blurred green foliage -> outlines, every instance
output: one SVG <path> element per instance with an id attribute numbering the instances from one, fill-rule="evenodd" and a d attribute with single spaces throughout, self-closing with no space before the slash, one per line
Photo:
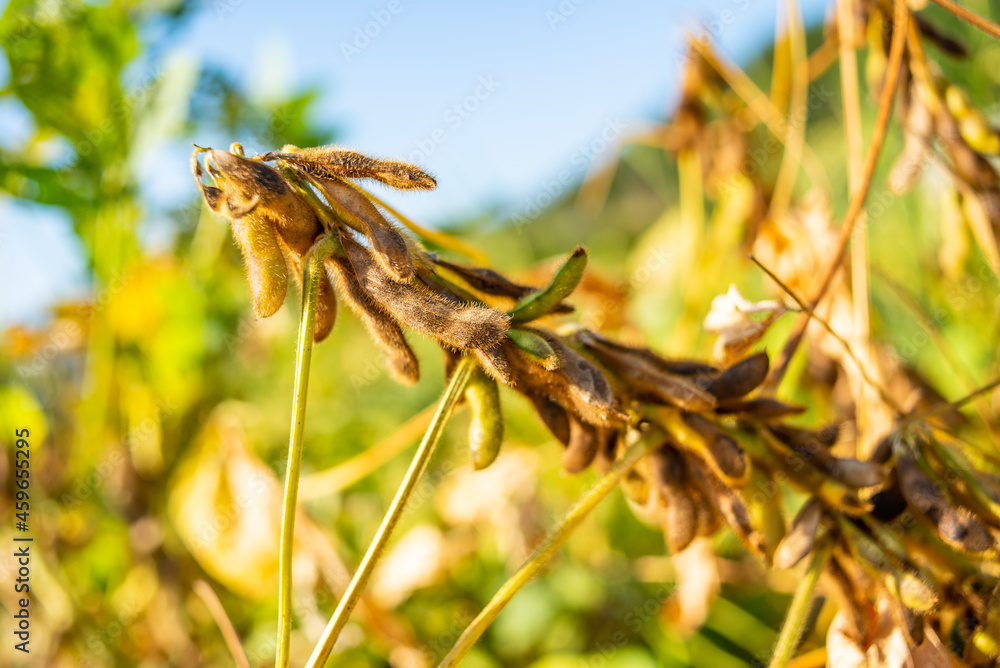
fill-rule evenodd
<path id="1" fill-rule="evenodd" d="M 166 58 L 164 46 L 197 8 L 194 2 L 10 2 L 0 20 L 0 38 L 11 74 L 2 98 L 19 102 L 34 124 L 21 145 L 0 148 L 2 196 L 64 213 L 79 239 L 94 277 L 90 301 L 60 305 L 43 329 L 14 328 L 4 334 L 0 418 L 5 455 L 0 464 L 0 543 L 8 544 L 12 533 L 11 434 L 16 426 L 32 429 L 34 648 L 46 666 L 232 666 L 215 622 L 192 588 L 198 578 L 212 583 L 256 667 L 272 661 L 276 613 L 277 512 L 291 394 L 296 299 L 269 321 L 253 321 L 238 253 L 223 222 L 204 212 L 193 186 L 187 203 L 167 213 L 175 231 L 169 248 L 150 251 L 140 241 L 144 224 L 155 214 L 135 178 L 137 162 L 157 141 L 184 147 L 208 133 L 275 146 L 328 144 L 335 133 L 310 119 L 315 90 L 264 107 L 212 65 Z M 764 577 L 729 533 L 718 537 L 717 551 L 740 575 L 727 582 L 699 632 L 680 633 L 665 606 L 676 585 L 660 532 L 641 523 L 617 493 L 578 531 L 545 577 L 521 592 L 465 663 L 469 666 L 600 667 L 689 666 L 720 668 L 742 666 L 768 654 L 788 602 L 788 581 Z M 439 658 L 546 529 L 593 480 L 592 472 L 571 478 L 560 473 L 558 449 L 520 397 L 504 392 L 509 424 L 506 448 L 494 468 L 471 479 L 460 414 L 399 532 L 399 572 L 377 574 L 369 603 L 341 640 L 339 666 L 423 665 L 414 657 Z M 457 231 L 488 249 L 495 267 L 545 281 L 527 267 L 582 243 L 593 248 L 595 285 L 583 289 L 580 315 L 678 356 L 709 356 L 712 342 L 700 325 L 713 297 L 737 282 L 748 296 L 773 295 L 774 289 L 746 260 L 738 222 L 719 203 L 704 212 L 710 223 L 699 228 L 678 211 L 677 171 L 671 156 L 655 148 L 629 145 L 622 154 L 602 208 L 582 208 L 572 196 L 519 227 L 472 225 Z M 345 313 L 331 337 L 314 351 L 306 435 L 305 470 L 313 473 L 352 459 L 433 403 L 442 386 L 440 354 L 429 341 L 416 341 L 424 378 L 413 390 L 392 384 L 364 331 Z M 874 262 L 935 319 L 943 341 L 967 370 L 996 369 L 995 280 L 972 249 L 962 278 L 943 275 L 935 260 L 941 237 L 934 194 L 918 193 L 893 200 L 870 226 Z M 297 569 L 295 661 L 301 663 L 334 605 L 333 592 L 361 555 L 407 463 L 401 455 L 351 486 L 309 498 Z M 926 317 L 903 303 L 888 282 L 874 279 L 875 333 L 952 396 L 966 389 L 928 337 Z M 817 82 L 833 95 L 810 119 L 808 139 L 827 167 L 834 193 L 847 192 L 836 68 Z M 950 70 L 984 107 L 996 101 L 996 46 L 967 66 Z M 787 382 L 792 398 L 810 405 L 807 423 L 832 420 L 827 392 L 811 387 L 800 363 Z M 941 23 L 977 48 L 984 38 L 944 18 Z M 750 72 L 766 87 L 771 58 L 766 53 Z M 765 342 L 778 348 L 791 323 L 781 321 Z M 895 250 L 902 234 L 912 243 L 906 255 Z M 892 135 L 886 153 L 898 152 L 899 134 Z M 11 592 L 5 586 L 0 601 L 11 611 Z M 727 229 L 729 244 L 709 243 Z"/>

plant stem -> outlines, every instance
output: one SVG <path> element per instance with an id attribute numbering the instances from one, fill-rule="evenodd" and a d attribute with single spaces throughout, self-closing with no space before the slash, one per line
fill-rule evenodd
<path id="1" fill-rule="evenodd" d="M 292 557 L 294 541 L 294 528 L 303 444 L 305 413 L 319 280 L 323 273 L 323 262 L 337 244 L 336 238 L 325 234 L 311 248 L 304 261 L 302 285 L 302 302 L 298 336 L 289 448 L 282 513 L 279 566 L 279 619 L 275 668 L 284 668 L 288 667 L 292 614 Z"/>
<path id="2" fill-rule="evenodd" d="M 818 546 L 815 552 L 810 566 L 795 592 L 789 611 L 777 643 L 774 655 L 770 664 L 770 668 L 786 668 L 798 644 L 807 617 L 810 610 L 815 589 L 820 575 L 832 549 L 832 543 L 825 541 L 822 545 Z"/>
<path id="3" fill-rule="evenodd" d="M 630 446 L 612 468 L 569 512 L 511 578 L 507 580 L 486 606 L 465 630 L 438 668 L 451 668 L 458 665 L 514 595 L 537 574 L 577 527 L 610 492 L 634 464 L 646 453 L 647 439 L 643 438 Z"/>
<path id="4" fill-rule="evenodd" d="M 816 308 L 832 282 L 853 232 L 870 188 L 878 158 L 882 147 L 891 113 L 901 70 L 909 22 L 909 13 L 904 0 L 895 0 L 894 27 L 887 68 L 880 97 L 875 126 L 871 137 L 859 187 L 851 198 L 841 227 L 836 246 L 817 280 L 817 288 L 810 302 L 812 310 Z M 764 386 L 768 390 L 773 393 L 782 380 L 790 362 L 803 337 L 810 318 L 809 313 L 805 313 L 799 319 Z"/>
<path id="5" fill-rule="evenodd" d="M 967 22 L 982 31 L 997 39 L 1000 39 L 1000 27 L 986 19 L 969 10 L 957 3 L 950 0 L 932 0 L 938 5 L 947 11 L 953 14 L 960 19 Z"/>
<path id="6" fill-rule="evenodd" d="M 472 357 L 463 357 L 456 367 L 435 414 L 424 436 L 385 516 L 325 630 L 305 668 L 317 668 L 325 663 L 351 613 L 355 607 L 384 549 L 393 530 L 400 519 L 407 503 L 430 459 L 458 400 L 461 396 L 475 363 Z"/>

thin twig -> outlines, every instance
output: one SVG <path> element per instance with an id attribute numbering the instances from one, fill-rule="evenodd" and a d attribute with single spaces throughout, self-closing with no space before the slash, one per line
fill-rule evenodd
<path id="1" fill-rule="evenodd" d="M 786 668 L 798 645 L 812 602 L 815 589 L 822 571 L 833 546 L 828 540 L 822 545 L 816 548 L 810 565 L 794 596 L 787 616 L 777 643 L 774 655 L 770 664 L 770 668 Z"/>
<path id="2" fill-rule="evenodd" d="M 799 307 L 826 330 L 833 338 L 839 342 L 858 369 L 862 377 L 878 394 L 881 400 L 896 411 L 897 415 L 901 416 L 906 413 L 899 404 L 892 399 L 884 388 L 870 376 L 853 350 L 849 342 L 836 332 L 826 320 L 818 315 L 786 284 L 771 270 L 764 265 L 759 259 L 752 255 L 748 258 L 753 262 L 763 271 L 784 291 L 794 300 Z"/>
<path id="3" fill-rule="evenodd" d="M 894 26 L 889 61 L 879 103 L 878 113 L 866 157 L 862 180 L 858 191 L 850 200 L 841 228 L 837 244 L 828 263 L 821 273 L 815 294 L 810 303 L 814 309 L 826 292 L 840 264 L 869 190 L 890 117 L 902 63 L 909 16 L 904 0 L 896 0 Z M 787 370 L 788 364 L 800 344 L 810 318 L 808 312 L 800 318 L 775 367 L 765 385 L 772 391 L 776 389 Z"/>
<path id="4" fill-rule="evenodd" d="M 997 39 L 1000 39 L 1000 26 L 999 26 L 980 16 L 951 0 L 932 0 L 938 5 L 955 16 L 980 30 Z"/>
<path id="5" fill-rule="evenodd" d="M 305 668 L 318 668 L 324 665 L 359 599 L 396 525 L 402 516 L 405 507 L 429 461 L 458 400 L 461 396 L 475 363 L 471 357 L 463 357 L 455 369 L 432 421 L 423 438 L 388 510 L 327 626 Z"/>
<path id="6" fill-rule="evenodd" d="M 288 667 L 292 614 L 292 561 L 294 542 L 294 527 L 297 508 L 297 496 L 301 467 L 307 394 L 319 281 L 320 277 L 325 277 L 323 263 L 337 244 L 335 236 L 327 234 L 320 238 L 309 251 L 304 261 L 301 312 L 298 336 L 288 460 L 282 509 L 279 567 L 279 619 L 275 668 L 284 668 Z"/>
<path id="7" fill-rule="evenodd" d="M 232 623 L 216 593 L 208 583 L 200 579 L 193 582 L 193 591 L 205 604 L 216 623 L 232 656 L 237 668 L 252 668 L 246 655 L 238 635 Z"/>
<path id="8" fill-rule="evenodd" d="M 609 492 L 615 488 L 620 480 L 646 452 L 648 438 L 642 438 L 630 446 L 612 468 L 567 514 L 512 577 L 508 579 L 486 606 L 468 626 L 445 658 L 441 662 L 437 668 L 452 668 L 458 665 L 514 595 L 544 567 L 569 536 Z"/>

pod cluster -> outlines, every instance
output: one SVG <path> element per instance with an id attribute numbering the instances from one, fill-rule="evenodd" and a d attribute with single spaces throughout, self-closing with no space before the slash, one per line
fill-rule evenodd
<path id="1" fill-rule="evenodd" d="M 323 234 L 337 239 L 320 286 L 315 338 L 321 341 L 333 327 L 337 295 L 354 311 L 385 355 L 387 367 L 396 380 L 410 385 L 419 379 L 419 363 L 404 334 L 404 327 L 435 340 L 444 352 L 449 373 L 462 355 L 478 362 L 463 394 L 470 413 L 468 437 L 471 465 L 484 469 L 497 458 L 505 436 L 499 384 L 525 396 L 562 449 L 563 469 L 573 474 L 592 466 L 605 471 L 635 433 L 646 441 L 648 453 L 625 477 L 622 489 L 638 516 L 661 527 L 671 552 L 683 551 L 694 539 L 728 526 L 751 552 L 777 568 L 791 568 L 829 542 L 833 556 L 823 571 L 829 588 L 839 599 L 859 639 L 869 636 L 879 601 L 888 599 L 914 642 L 919 642 L 924 625 L 933 621 L 985 657 L 1000 656 L 1000 569 L 992 563 L 1000 525 L 1000 460 L 984 455 L 972 463 L 929 424 L 907 425 L 882 441 L 870 461 L 837 455 L 838 428 L 806 429 L 788 423 L 805 408 L 778 400 L 759 391 L 770 369 L 766 352 L 750 353 L 723 366 L 700 360 L 668 359 L 648 348 L 625 345 L 589 329 L 552 330 L 549 317 L 573 311 L 567 302 L 580 283 L 588 260 L 585 248 L 574 249 L 543 288 L 522 285 L 493 270 L 450 261 L 428 251 L 394 224 L 353 180 L 372 179 L 397 188 L 430 188 L 435 181 L 418 168 L 394 161 L 379 160 L 334 147 L 283 150 L 248 159 L 236 145 L 231 151 L 196 150 L 193 171 L 208 207 L 230 221 L 244 257 L 255 313 L 263 318 L 275 312 L 285 298 L 288 272 L 299 277 L 306 254 Z M 782 493 L 789 485 L 808 499 L 786 527 Z M 214 186 L 202 184 L 201 154 Z M 695 121 L 696 105 L 684 107 Z"/>

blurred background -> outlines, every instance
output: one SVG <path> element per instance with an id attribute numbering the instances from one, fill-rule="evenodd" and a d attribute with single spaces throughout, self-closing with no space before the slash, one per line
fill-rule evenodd
<path id="1" fill-rule="evenodd" d="M 225 223 L 205 211 L 187 167 L 192 143 L 220 148 L 241 141 L 248 155 L 281 147 L 336 143 L 417 163 L 438 177 L 438 191 L 417 194 L 377 193 L 406 215 L 474 244 L 492 266 L 527 281 L 544 282 L 557 258 L 581 242 L 592 249 L 592 268 L 577 300 L 580 321 L 677 356 L 710 357 L 713 341 L 701 325 L 713 298 L 735 283 L 753 300 L 781 296 L 746 260 L 746 231 L 760 214 L 738 196 L 685 209 L 673 147 L 656 138 L 677 105 L 690 59 L 686 35 L 696 31 L 750 74 L 762 91 L 781 96 L 774 42 L 784 34 L 784 3 L 767 0 L 708 0 L 698 3 L 578 0 L 484 4 L 389 2 L 278 5 L 257 0 L 102 2 L 10 0 L 0 23 L 0 356 L 1 544 L 10 545 L 13 522 L 10 445 L 15 428 L 30 427 L 32 444 L 33 658 L 39 666 L 224 666 L 232 662 L 197 581 L 213 587 L 257 667 L 273 662 L 279 506 L 291 401 L 297 298 L 268 320 L 253 320 L 240 257 Z M 465 666 L 743 666 L 769 653 L 796 581 L 762 571 L 729 533 L 718 536 L 714 552 L 670 559 L 658 528 L 645 526 L 616 493 L 576 533 L 544 578 L 529 585 L 500 617 Z M 509 439 L 493 468 L 472 474 L 459 413 L 362 606 L 338 646 L 338 666 L 434 666 L 489 597 L 594 477 L 561 474 L 558 448 L 521 398 L 505 392 Z M 350 314 L 343 313 L 332 336 L 314 351 L 296 564 L 295 662 L 303 662 L 380 519 L 442 387 L 441 355 L 430 342 L 414 338 L 425 371 L 417 388 L 400 388 L 386 376 L 379 353 Z M 954 396 L 995 367 L 995 279 L 967 238 L 942 247 L 941 175 L 929 169 L 914 195 L 888 197 L 868 233 L 886 280 L 873 284 L 873 329 L 897 354 Z M 826 172 L 833 202 L 816 216 L 837 217 L 846 208 L 846 173 L 838 74 L 833 67 L 813 81 L 807 137 Z M 994 117 L 1000 49 L 932 7 L 926 14 L 970 45 L 971 58 L 946 70 Z M 812 425 L 832 420 L 830 395 L 803 382 L 789 383 Z M 824 43 L 827 1 L 802 2 L 810 52 Z M 776 350 L 792 323 L 780 321 L 766 342 Z M 914 236 L 912 255 L 894 253 L 900 234 Z M 996 19 L 997 5 L 974 0 L 971 9 Z M 870 132 L 875 105 L 863 100 L 865 132 Z M 7 586 L 0 593 L 5 618 L 15 607 Z M 13 562 L 0 556 L 0 580 L 8 583 Z M 780 152 L 757 166 L 775 174 Z M 941 362 L 939 343 L 953 352 L 953 367 Z M 886 152 L 898 153 L 903 137 L 894 133 Z M 15 665 L 6 639 L 0 665 Z M 809 379 L 802 360 L 789 379 Z"/>

